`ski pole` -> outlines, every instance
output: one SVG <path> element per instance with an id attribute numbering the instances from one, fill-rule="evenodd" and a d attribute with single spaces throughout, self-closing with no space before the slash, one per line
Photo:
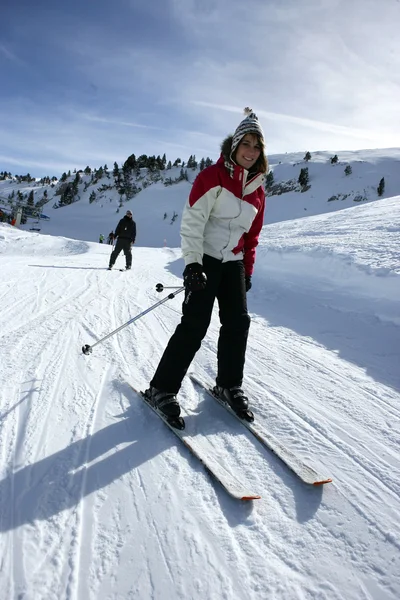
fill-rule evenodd
<path id="1" fill-rule="evenodd" d="M 180 289 L 180 287 L 178 286 L 164 286 L 163 284 L 159 283 L 160 284 L 156 284 L 156 291 L 161 292 L 166 289 Z"/>
<path id="2" fill-rule="evenodd" d="M 167 286 L 165 287 L 160 283 L 156 285 L 156 291 L 161 292 L 165 289 L 175 289 L 176 291 L 171 293 L 167 296 L 155 304 L 134 317 L 124 324 L 104 337 L 97 341 L 91 346 L 87 344 L 82 347 L 82 352 L 87 355 L 91 353 L 93 348 L 121 330 L 135 321 L 164 303 L 168 300 L 174 298 L 178 294 L 185 290 L 185 287 Z"/>

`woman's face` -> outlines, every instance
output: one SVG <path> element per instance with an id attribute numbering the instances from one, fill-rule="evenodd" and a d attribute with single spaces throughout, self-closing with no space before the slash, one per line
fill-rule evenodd
<path id="1" fill-rule="evenodd" d="M 236 154 L 235 160 L 238 165 L 248 170 L 255 164 L 259 157 L 261 152 L 261 146 L 257 136 L 253 134 L 246 134 L 242 139 L 239 144 L 237 149 Z"/>

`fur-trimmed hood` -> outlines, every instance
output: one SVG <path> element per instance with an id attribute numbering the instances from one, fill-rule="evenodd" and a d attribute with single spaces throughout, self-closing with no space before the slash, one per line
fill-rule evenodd
<path id="1" fill-rule="evenodd" d="M 231 161 L 231 155 L 232 147 L 233 135 L 228 135 L 223 141 L 221 145 L 221 153 L 225 161 Z"/>

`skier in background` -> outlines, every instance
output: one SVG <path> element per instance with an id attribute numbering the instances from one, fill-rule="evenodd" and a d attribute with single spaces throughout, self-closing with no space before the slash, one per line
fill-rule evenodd
<path id="1" fill-rule="evenodd" d="M 114 233 L 115 232 L 111 231 L 108 237 L 107 242 L 109 245 L 113 245 L 114 241 Z"/>
<path id="2" fill-rule="evenodd" d="M 114 265 L 119 254 L 123 250 L 125 257 L 127 270 L 131 269 L 132 259 L 131 246 L 135 243 L 136 233 L 136 224 L 133 218 L 132 213 L 129 209 L 123 218 L 119 222 L 115 230 L 115 237 L 117 240 L 113 252 L 111 253 L 108 270 L 111 270 Z"/>
<path id="3" fill-rule="evenodd" d="M 102 243 L 104 242 L 104 238 L 103 234 L 100 234 L 99 239 L 99 243 L 103 244 Z"/>
<path id="4" fill-rule="evenodd" d="M 170 339 L 146 393 L 147 398 L 158 410 L 171 419 L 179 419 L 180 407 L 177 396 L 182 381 L 207 331 L 211 319 L 214 301 L 218 300 L 221 326 L 219 335 L 217 356 L 218 364 L 215 393 L 240 416 L 250 413 L 248 421 L 253 417 L 248 408 L 248 399 L 242 389 L 243 374 L 250 319 L 247 309 L 246 292 L 250 290 L 256 248 L 263 223 L 265 196 L 263 184 L 268 167 L 268 162 L 264 152 L 264 134 L 257 117 L 250 109 L 245 109 L 246 118 L 239 124 L 234 134 L 227 137 L 221 145 L 221 155 L 217 163 L 201 171 L 196 178 L 183 212 L 181 227 L 182 253 L 186 265 L 183 274 L 185 297 L 181 321 Z"/>

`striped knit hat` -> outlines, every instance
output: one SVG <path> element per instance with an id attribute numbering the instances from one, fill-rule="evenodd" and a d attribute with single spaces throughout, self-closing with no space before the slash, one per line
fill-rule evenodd
<path id="1" fill-rule="evenodd" d="M 247 107 L 244 110 L 244 114 L 246 115 L 245 119 L 241 121 L 234 134 L 233 133 L 231 152 L 233 154 L 239 144 L 241 140 L 246 134 L 250 133 L 258 135 L 264 143 L 264 134 L 261 126 L 256 115 L 251 108 Z"/>

